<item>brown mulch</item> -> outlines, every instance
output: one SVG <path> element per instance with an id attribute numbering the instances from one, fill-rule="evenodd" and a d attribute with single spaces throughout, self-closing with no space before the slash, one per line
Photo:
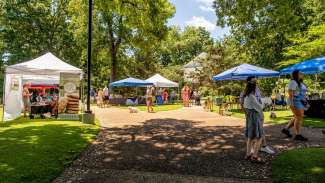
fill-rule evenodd
<path id="1" fill-rule="evenodd" d="M 230 178 L 229 182 L 249 182 L 253 180 L 264 181 L 271 181 L 271 160 L 275 157 L 261 152 L 262 157 L 267 161 L 265 165 L 256 164 L 243 160 L 245 153 L 245 139 L 243 135 L 243 125 L 239 125 L 227 126 L 218 124 L 219 118 L 221 122 L 224 117 L 216 116 L 215 121 L 216 125 L 211 125 L 211 115 L 194 120 L 186 119 L 185 111 L 181 110 L 172 115 L 164 115 L 165 118 L 158 118 L 154 115 L 139 121 L 135 124 L 131 122 L 134 117 L 128 114 L 130 117 L 121 116 L 119 120 L 130 120 L 128 126 L 107 127 L 103 128 L 96 141 L 92 144 L 81 155 L 55 182 L 106 182 L 156 182 L 219 182 L 216 178 L 226 178 Z M 267 136 L 268 144 L 272 146 L 278 153 L 289 149 L 296 148 L 325 146 L 325 141 L 321 129 L 307 128 L 303 128 L 304 134 L 311 140 L 306 143 L 299 143 L 290 139 L 286 139 L 280 132 L 283 126 L 279 125 L 267 125 L 265 129 Z M 167 174 L 171 174 L 176 177 L 167 180 L 167 178 L 159 173 Z M 146 177 L 144 172 L 153 172 L 153 177 Z M 182 117 L 183 112 L 183 119 L 175 119 L 174 115 Z M 107 120 L 113 113 L 107 112 Z M 210 120 L 207 126 L 203 121 Z M 103 115 L 101 121 L 106 121 Z M 200 176 L 211 177 L 204 179 Z M 231 118 L 224 120 L 235 120 Z M 143 176 L 138 177 L 142 172 Z M 221 182 L 228 182 L 223 179 Z"/>

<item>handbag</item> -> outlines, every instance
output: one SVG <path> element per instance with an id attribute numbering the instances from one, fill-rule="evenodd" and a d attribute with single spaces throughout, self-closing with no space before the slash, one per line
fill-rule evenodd
<path id="1" fill-rule="evenodd" d="M 305 109 L 306 110 L 308 110 L 310 107 L 310 105 L 306 99 L 302 99 L 301 102 Z"/>

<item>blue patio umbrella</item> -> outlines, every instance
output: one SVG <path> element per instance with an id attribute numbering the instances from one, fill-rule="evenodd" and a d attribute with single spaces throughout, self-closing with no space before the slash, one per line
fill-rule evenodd
<path id="1" fill-rule="evenodd" d="M 226 80 L 244 80 L 248 77 L 250 76 L 254 76 L 259 78 L 272 77 L 277 77 L 279 76 L 279 72 L 263 68 L 248 64 L 242 64 L 238 66 L 225 71 L 213 77 L 213 79 L 217 81 Z"/>
<path id="2" fill-rule="evenodd" d="M 121 80 L 111 83 L 110 82 L 110 86 L 115 87 L 140 87 L 151 86 L 154 84 L 151 82 L 149 82 L 142 80 L 130 77 L 122 80 Z"/>
<path id="3" fill-rule="evenodd" d="M 299 70 L 303 72 L 305 74 L 318 74 L 324 72 L 325 72 L 325 56 L 324 56 L 316 58 L 312 59 L 311 59 L 301 62 L 289 67 L 282 69 L 280 72 L 281 75 L 285 75 L 290 74 L 295 70 Z"/>

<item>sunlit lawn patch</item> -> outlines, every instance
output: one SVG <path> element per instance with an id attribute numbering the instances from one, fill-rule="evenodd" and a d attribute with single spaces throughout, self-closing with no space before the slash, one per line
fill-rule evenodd
<path id="1" fill-rule="evenodd" d="M 99 126 L 83 124 L 77 121 L 66 121 L 44 120 L 29 120 L 22 118 L 10 122 L 0 123 L 0 182 L 16 183 L 31 182 L 50 182 L 62 172 L 78 155 L 96 136 L 99 130 Z"/>
<path id="2" fill-rule="evenodd" d="M 316 183 L 325 182 L 325 148 L 309 148 L 305 149 L 298 149 L 285 152 L 276 157 L 272 164 L 272 173 L 274 182 L 279 182 L 283 183 L 287 182 L 294 183 L 300 183 L 305 182 Z"/>

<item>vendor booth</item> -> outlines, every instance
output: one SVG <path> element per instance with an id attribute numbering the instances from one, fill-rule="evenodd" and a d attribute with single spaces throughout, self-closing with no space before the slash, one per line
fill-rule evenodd
<path id="1" fill-rule="evenodd" d="M 250 76 L 254 76 L 257 78 L 264 78 L 279 77 L 280 73 L 279 72 L 263 68 L 248 64 L 241 64 L 241 65 L 234 67 L 223 72 L 213 77 L 213 80 L 217 81 L 221 81 L 228 80 L 226 81 L 235 80 L 245 80 Z M 233 99 L 229 99 L 226 103 L 227 106 L 230 106 L 230 108 L 238 108 L 240 105 L 239 97 L 234 97 Z M 272 101 L 270 97 L 265 97 L 261 99 L 264 101 L 264 105 L 268 106 L 272 104 Z M 217 105 L 221 105 L 225 102 L 223 98 L 216 98 L 216 103 Z M 218 111 L 222 114 L 223 112 Z"/>
<path id="2" fill-rule="evenodd" d="M 317 90 L 316 86 L 317 80 L 317 75 L 325 72 L 325 56 L 307 60 L 304 61 L 291 66 L 283 69 L 280 71 L 281 75 L 290 75 L 294 70 L 298 70 L 303 72 L 305 74 L 315 74 L 316 79 L 315 84 L 315 90 Z M 325 118 L 325 94 L 323 93 L 315 92 L 317 93 L 312 93 L 308 99 L 308 103 L 310 104 L 310 108 L 304 113 L 308 116 L 311 117 Z"/>
<path id="3" fill-rule="evenodd" d="M 151 82 L 147 82 L 147 81 L 131 77 L 111 83 L 110 82 L 110 86 L 113 87 L 142 87 L 153 86 L 153 83 Z M 132 105 L 145 104 L 145 98 L 143 97 L 129 97 L 117 96 L 115 97 L 110 97 L 109 102 L 112 105 Z"/>
<path id="4" fill-rule="evenodd" d="M 153 83 L 155 87 L 160 88 L 178 88 L 179 86 L 179 84 L 175 82 L 171 81 L 164 77 L 159 74 L 156 74 L 146 80 L 145 81 Z M 160 93 L 159 90 L 156 96 L 155 95 L 156 100 L 156 104 L 160 105 L 164 104 L 164 100 L 162 94 L 163 92 L 161 91 Z M 169 101 L 173 102 L 175 97 L 176 96 L 169 96 L 173 98 Z"/>
<path id="5" fill-rule="evenodd" d="M 155 74 L 155 75 L 151 77 L 146 80 L 145 81 L 153 83 L 155 87 L 168 88 L 178 87 L 179 86 L 178 83 L 176 83 L 172 81 L 171 81 L 164 77 L 159 74 Z"/>
<path id="6" fill-rule="evenodd" d="M 254 76 L 259 78 L 278 77 L 280 73 L 279 72 L 263 68 L 248 64 L 242 64 L 238 66 L 225 71 L 213 77 L 213 80 L 217 81 L 228 80 L 244 80 L 248 77 L 250 76 Z"/>
<path id="7" fill-rule="evenodd" d="M 74 110 L 72 111 L 76 111 L 78 106 L 80 95 L 80 81 L 82 77 L 82 70 L 64 62 L 51 53 L 47 53 L 33 60 L 14 65 L 8 66 L 5 70 L 4 99 L 4 111 L 3 120 L 6 121 L 14 119 L 20 116 L 23 109 L 23 87 L 27 82 L 31 89 L 42 89 L 44 94 L 45 89 L 52 89 L 55 93 L 55 88 L 59 93 L 59 100 L 64 100 L 65 104 L 59 113 L 69 113 L 67 105 L 72 104 L 69 98 L 73 99 L 74 105 L 72 105 Z M 31 109 L 38 107 L 42 110 L 46 108 L 40 107 L 41 106 L 50 105 L 45 102 L 33 103 L 31 100 Z M 45 95 L 43 98 L 49 96 Z M 60 91 L 57 90 L 59 88 Z"/>

